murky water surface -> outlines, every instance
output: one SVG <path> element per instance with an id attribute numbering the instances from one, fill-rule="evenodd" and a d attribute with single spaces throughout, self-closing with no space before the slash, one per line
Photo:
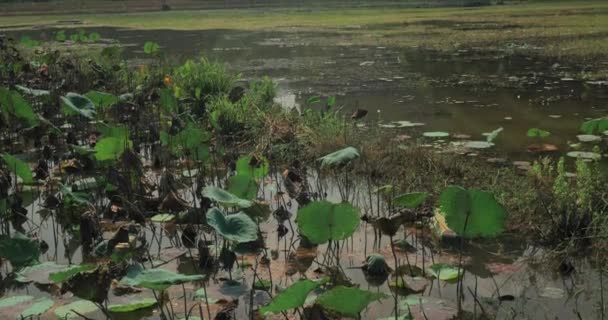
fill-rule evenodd
<path id="1" fill-rule="evenodd" d="M 553 135 L 546 140 L 567 151 L 569 141 L 575 141 L 579 126 L 586 118 L 604 116 L 608 105 L 608 91 L 604 85 L 571 80 L 581 71 L 549 61 L 540 61 L 534 58 L 501 54 L 480 56 L 467 52 L 448 55 L 413 48 L 367 47 L 348 45 L 348 37 L 334 46 L 317 46 L 315 40 L 319 37 L 341 37 L 340 33 L 213 31 L 141 31 L 97 27 L 86 31 L 96 31 L 125 45 L 128 57 L 143 57 L 142 46 L 145 41 L 157 41 L 165 52 L 179 61 L 200 54 L 225 62 L 230 69 L 242 73 L 245 80 L 267 75 L 277 81 L 280 101 L 288 107 L 304 108 L 310 96 L 336 96 L 347 111 L 362 108 L 371 111 L 366 120 L 383 122 L 404 120 L 426 123 L 414 132 L 439 131 L 471 135 L 475 139 L 483 139 L 482 133 L 501 127 L 505 129 L 497 142 L 497 153 L 514 158 L 530 158 L 525 146 L 535 142 L 525 136 L 528 128 L 536 127 L 551 131 Z M 559 272 L 559 263 L 544 261 L 544 251 L 523 244 L 517 235 L 507 235 L 494 242 L 465 244 L 463 258 L 466 268 L 462 305 L 471 315 L 492 314 L 501 319 L 595 319 L 600 317 L 600 274 L 585 261 L 572 261 L 574 271 L 566 275 Z M 280 240 L 276 233 L 276 223 L 271 217 L 261 228 L 267 235 L 267 248 L 279 254 L 267 267 L 261 267 L 262 278 L 272 278 L 273 286 L 286 287 L 303 273 L 312 278 L 327 275 L 317 272 L 326 251 L 325 247 L 290 258 L 297 250 L 290 245 L 294 240 L 292 232 Z M 372 285 L 358 267 L 371 252 L 383 253 L 392 266 L 392 254 L 387 237 L 375 242 L 373 228 L 363 223 L 353 238 L 342 245 L 341 265 L 348 279 L 366 289 L 389 293 L 391 278 Z M 459 264 L 458 248 L 442 247 L 431 242 L 418 230 L 411 228 L 399 233 L 398 238 L 407 240 L 415 249 L 411 253 L 397 252 L 398 263 L 422 267 L 437 262 Z M 425 311 L 429 319 L 440 319 L 451 312 L 457 303 L 457 284 L 436 280 L 424 282 L 423 296 L 441 300 L 440 305 Z M 49 220 L 42 223 L 41 238 L 51 245 L 44 259 L 67 263 L 80 263 L 82 259 L 78 243 L 72 239 L 55 239 Z M 222 277 L 242 277 L 242 271 L 214 277 L 209 283 L 209 296 L 219 298 L 239 297 L 238 318 L 245 319 L 250 301 L 251 272 L 247 271 L 243 282 L 249 287 L 227 287 L 217 280 Z M 392 315 L 393 299 L 389 298 L 371 305 L 364 315 L 365 319 L 375 319 Z M 37 286 L 13 286 L 11 282 L 3 282 L 4 295 L 20 293 L 49 296 L 48 289 Z M 196 272 L 187 253 L 167 263 L 165 267 L 183 272 Z M 153 244 L 153 256 L 159 258 L 159 251 L 166 259 L 179 250 L 166 236 L 159 247 Z M 54 29 L 17 32 L 39 39 L 51 39 Z M 170 290 L 177 310 L 182 310 L 181 286 Z M 354 200 L 366 214 L 376 212 L 361 195 Z M 254 305 L 266 304 L 270 297 L 260 290 L 254 296 Z M 157 317 L 157 309 L 123 318 Z M 33 223 L 40 223 L 36 201 L 30 206 Z M 336 190 L 329 187 L 329 197 L 339 201 Z M 153 242 L 152 231 L 147 231 L 148 241 Z M 271 207 L 276 208 L 281 202 L 274 201 Z M 360 194 L 367 194 L 361 186 Z M 111 303 L 119 298 L 111 296 Z"/>
<path id="2" fill-rule="evenodd" d="M 500 127 L 505 128 L 497 144 L 499 152 L 514 157 L 527 158 L 527 146 L 538 141 L 526 137 L 527 129 L 535 127 L 550 131 L 553 135 L 542 142 L 557 145 L 562 152 L 568 150 L 568 142 L 575 142 L 579 126 L 585 119 L 604 116 L 608 107 L 608 83 L 575 80 L 586 70 L 532 57 L 509 55 L 507 51 L 481 55 L 470 52 L 461 51 L 448 55 L 421 49 L 388 47 L 362 47 L 348 44 L 351 34 L 337 30 L 323 32 L 258 31 L 254 32 L 226 30 L 198 31 L 183 31 L 161 30 L 144 31 L 110 28 L 86 29 L 86 31 L 97 31 L 106 38 L 116 39 L 125 46 L 129 57 L 145 57 L 142 50 L 144 41 L 156 41 L 170 57 L 181 60 L 203 54 L 211 59 L 224 62 L 231 70 L 241 73 L 245 80 L 268 75 L 278 84 L 280 102 L 289 107 L 305 108 L 310 96 L 337 96 L 338 102 L 347 111 L 362 108 L 370 111 L 366 121 L 408 121 L 425 123 L 416 131 L 445 131 L 450 133 L 471 135 L 473 139 L 483 139 L 482 134 Z M 26 34 L 34 38 L 51 39 L 57 28 L 12 32 L 17 35 Z M 332 39 L 334 46 L 319 46 L 320 39 Z"/>

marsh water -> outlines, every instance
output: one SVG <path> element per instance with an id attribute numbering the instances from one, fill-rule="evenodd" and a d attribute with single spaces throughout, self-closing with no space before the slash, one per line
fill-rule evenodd
<path id="1" fill-rule="evenodd" d="M 141 49 L 145 41 L 156 41 L 171 58 L 181 60 L 201 54 L 224 63 L 233 71 L 241 73 L 245 81 L 268 74 L 278 85 L 279 101 L 287 107 L 305 109 L 311 96 L 337 96 L 338 103 L 347 111 L 363 108 L 370 111 L 365 121 L 372 122 L 408 121 L 425 123 L 422 127 L 390 130 L 405 130 L 415 137 L 426 131 L 444 131 L 454 134 L 467 134 L 478 140 L 484 139 L 483 133 L 504 127 L 494 152 L 515 160 L 531 158 L 525 147 L 534 142 L 525 136 L 528 128 L 537 127 L 553 133 L 546 141 L 558 145 L 562 151 L 568 150 L 568 142 L 574 142 L 581 122 L 588 118 L 604 116 L 608 105 L 608 89 L 604 84 L 580 80 L 581 69 L 529 56 L 514 56 L 505 51 L 481 55 L 471 52 L 442 53 L 415 48 L 360 46 L 349 44 L 348 36 L 338 30 L 316 33 L 285 30 L 280 32 L 215 30 L 209 31 L 134 30 L 110 28 L 86 28 L 87 32 L 95 31 L 124 45 L 129 59 L 146 59 Z M 463 307 L 472 315 L 480 315 L 482 310 L 501 319 L 597 319 L 601 317 L 602 283 L 599 271 L 586 261 L 568 261 L 574 272 L 560 272 L 560 262 L 546 261 L 544 250 L 525 244 L 520 234 L 508 234 L 490 242 L 464 244 L 464 255 L 466 271 L 463 289 Z M 310 277 L 320 276 L 318 259 L 322 259 L 325 248 L 290 258 L 292 233 L 279 240 L 274 222 L 265 222 L 261 228 L 267 235 L 267 247 L 279 253 L 266 272 L 262 269 L 263 277 L 271 278 L 274 286 L 285 287 L 301 272 Z M 346 276 L 363 288 L 390 293 L 390 279 L 372 285 L 358 268 L 367 254 L 378 252 L 391 257 L 388 237 L 374 243 L 373 227 L 363 223 L 355 236 L 345 244 L 340 260 Z M 415 249 L 412 253 L 397 252 L 401 265 L 406 261 L 417 266 L 437 262 L 457 264 L 460 258 L 458 248 L 433 246 L 417 229 L 406 229 L 398 238 L 407 240 Z M 438 300 L 425 311 L 429 319 L 450 319 L 457 301 L 457 284 L 436 280 L 425 283 L 423 296 Z M 66 263 L 80 263 L 82 259 L 77 242 L 56 237 L 48 220 L 42 224 L 40 237 L 50 245 L 45 259 Z M 216 298 L 240 298 L 237 314 L 239 319 L 247 317 L 251 277 L 243 279 L 246 286 L 225 286 L 215 277 L 210 280 L 208 296 Z M 169 262 L 164 266 L 188 273 L 196 272 L 184 250 L 172 248 L 175 243 L 166 238 L 151 252 L 159 260 L 164 257 Z M 392 316 L 393 300 L 389 298 L 373 304 L 364 314 L 366 320 Z M 52 39 L 56 28 L 10 31 L 11 35 L 27 35 L 36 39 Z M 34 285 L 2 287 L 5 294 L 22 293 L 50 295 L 45 289 Z M 180 287 L 171 292 L 176 310 L 183 308 Z M 355 195 L 353 204 L 361 206 L 363 213 L 375 210 L 367 206 L 364 197 Z M 254 305 L 262 305 L 270 301 L 266 293 L 259 291 L 254 296 Z M 158 317 L 156 308 L 123 318 Z M 33 223 L 40 223 L 37 199 L 30 206 Z M 330 200 L 339 200 L 335 186 L 326 181 Z M 334 45 L 318 45 L 318 38 L 331 38 L 336 40 Z M 221 276 L 240 278 L 238 272 Z M 298 270 L 290 273 L 290 260 Z M 281 202 L 271 201 L 272 208 L 276 209 Z M 120 298 L 110 296 L 110 304 Z M 148 231 L 148 241 L 155 241 Z M 367 193 L 362 186 L 358 193 Z"/>
<path id="2" fill-rule="evenodd" d="M 417 48 L 365 46 L 353 45 L 349 39 L 365 31 L 355 27 L 317 32 L 291 30 L 277 31 L 255 31 L 209 30 L 205 31 L 139 30 L 112 28 L 84 28 L 86 32 L 98 31 L 104 38 L 116 40 L 124 47 L 129 58 L 145 58 L 142 47 L 147 40 L 157 42 L 165 54 L 176 60 L 183 60 L 201 55 L 225 63 L 229 69 L 242 75 L 243 80 L 269 75 L 278 86 L 278 101 L 288 108 L 321 107 L 324 98 L 336 95 L 338 104 L 347 112 L 360 108 L 370 111 L 365 121 L 375 122 L 406 121 L 424 123 L 424 126 L 415 128 L 415 137 L 426 131 L 444 131 L 449 133 L 470 135 L 473 140 L 484 140 L 483 134 L 500 127 L 505 128 L 496 144 L 498 152 L 511 158 L 529 158 L 526 146 L 539 141 L 525 137 L 528 128 L 539 128 L 550 131 L 553 135 L 542 142 L 558 145 L 561 151 L 567 151 L 569 142 L 577 142 L 578 127 L 586 119 L 604 116 L 608 105 L 608 84 L 602 81 L 586 81 L 584 75 L 587 70 L 584 66 L 565 65 L 533 56 L 512 55 L 508 50 L 491 52 L 457 51 L 449 54 Z M 35 39 L 52 40 L 58 28 L 10 31 L 15 36 L 27 35 Z M 309 105 L 307 101 L 313 95 L 321 98 L 321 104 Z"/>

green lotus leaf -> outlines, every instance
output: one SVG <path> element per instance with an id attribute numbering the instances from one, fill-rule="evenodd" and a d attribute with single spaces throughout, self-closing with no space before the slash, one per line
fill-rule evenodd
<path id="1" fill-rule="evenodd" d="M 360 155 L 357 149 L 353 147 L 347 147 L 345 148 L 326 155 L 318 159 L 324 166 L 331 166 L 347 164 L 353 160 L 359 158 Z"/>
<path id="2" fill-rule="evenodd" d="M 428 270 L 429 274 L 434 277 L 444 281 L 450 281 L 458 279 L 463 272 L 463 270 L 454 267 L 447 264 L 438 263 L 432 265 Z"/>
<path id="3" fill-rule="evenodd" d="M 12 296 L 0 299 L 0 310 L 6 308 L 21 304 L 28 301 L 32 300 L 35 298 L 32 296 L 24 295 L 20 295 L 18 296 Z"/>
<path id="4" fill-rule="evenodd" d="M 459 235 L 466 238 L 483 237 L 489 238 L 494 237 L 500 234 L 504 231 L 504 225 L 507 214 L 501 204 L 497 202 L 492 194 L 488 192 L 473 189 L 467 190 L 457 186 L 448 186 L 442 193 L 439 200 L 440 206 L 440 213 L 445 217 L 445 221 L 448 227 Z"/>
<path id="5" fill-rule="evenodd" d="M 169 214 L 166 213 L 162 214 L 157 214 L 151 217 L 151 221 L 153 222 L 160 223 L 164 223 L 169 222 L 175 220 L 176 216 L 172 214 Z"/>
<path id="6" fill-rule="evenodd" d="M 590 120 L 585 122 L 581 125 L 580 130 L 581 131 L 587 134 L 591 135 L 595 134 L 599 134 L 607 130 L 608 130 L 608 117 L 604 117 L 602 118 L 598 118 Z"/>
<path id="7" fill-rule="evenodd" d="M 85 315 L 88 314 L 93 313 L 99 310 L 96 304 L 90 301 L 86 300 L 77 300 L 77 301 L 61 306 L 55 309 L 55 314 L 60 320 L 69 319 L 78 319 L 82 317 L 79 314 Z"/>
<path id="8" fill-rule="evenodd" d="M 119 98 L 112 94 L 104 92 L 96 91 L 88 91 L 85 95 L 96 107 L 102 110 L 110 107 L 114 105 L 119 102 Z"/>
<path id="9" fill-rule="evenodd" d="M 229 178 L 228 183 L 228 191 L 234 195 L 242 199 L 251 200 L 255 199 L 257 196 L 259 186 L 256 180 L 251 176 L 247 174 L 239 174 Z"/>
<path id="10" fill-rule="evenodd" d="M 78 94 L 74 93 L 69 93 L 65 96 L 61 97 L 63 104 L 62 112 L 67 115 L 80 115 L 88 119 L 94 119 L 96 114 L 96 110 L 95 105 L 88 97 Z"/>
<path id="11" fill-rule="evenodd" d="M 360 220 L 359 214 L 357 208 L 348 203 L 334 204 L 327 201 L 318 201 L 309 204 L 299 210 L 296 220 L 300 233 L 310 240 L 312 243 L 321 244 L 331 240 L 342 240 L 351 236 L 356 230 L 359 224 Z"/>
<path id="12" fill-rule="evenodd" d="M 351 287 L 337 286 L 319 296 L 316 301 L 316 303 L 329 310 L 339 313 L 339 314 L 355 318 L 359 316 L 360 312 L 368 306 L 371 302 L 388 297 L 386 294 L 367 291 Z"/>
<path id="13" fill-rule="evenodd" d="M 68 266 L 64 265 L 60 265 L 51 261 L 26 267 L 22 269 L 16 273 L 16 281 L 23 283 L 35 282 L 36 283 L 46 285 L 52 283 L 49 277 L 51 273 L 58 272 L 63 270 Z"/>
<path id="14" fill-rule="evenodd" d="M 433 138 L 442 138 L 449 137 L 450 134 L 447 132 L 435 131 L 433 132 L 424 132 L 423 135 L 424 137 Z"/>
<path id="15" fill-rule="evenodd" d="M 226 239 L 240 243 L 254 241 L 258 239 L 258 228 L 255 222 L 248 216 L 242 212 L 226 215 L 216 208 L 212 208 L 207 213 L 207 223 L 216 230 L 217 233 L 221 235 Z"/>
<path id="16" fill-rule="evenodd" d="M 107 137 L 98 141 L 95 146 L 95 156 L 98 161 L 115 160 L 119 158 L 126 149 L 132 147 L 132 142 L 129 140 L 113 137 Z"/>
<path id="17" fill-rule="evenodd" d="M 259 156 L 248 155 L 240 157 L 237 161 L 236 168 L 237 173 L 241 176 L 241 174 L 250 176 L 256 179 L 260 179 L 264 177 L 268 174 L 269 170 L 269 163 L 267 159 Z"/>
<path id="18" fill-rule="evenodd" d="M 110 304 L 108 307 L 108 311 L 115 313 L 126 313 L 155 306 L 157 304 L 157 300 L 154 298 L 143 298 L 145 299 L 135 300 L 127 303 L 119 304 Z"/>
<path id="19" fill-rule="evenodd" d="M 16 85 L 15 88 L 23 92 L 24 93 L 34 96 L 43 96 L 50 95 L 50 91 L 49 90 L 45 90 L 35 89 L 30 88 L 19 85 Z"/>
<path id="20" fill-rule="evenodd" d="M 124 285 L 147 288 L 149 289 L 161 291 L 166 289 L 173 285 L 202 280 L 205 276 L 201 275 L 185 275 L 158 268 L 152 269 L 144 269 L 139 265 L 133 265 L 127 271 L 127 275 L 121 279 L 120 283 Z"/>
<path id="21" fill-rule="evenodd" d="M 35 241 L 22 234 L 17 232 L 10 238 L 5 235 L 0 237 L 0 257 L 4 258 L 10 261 L 14 268 L 19 268 L 32 265 L 38 263 L 38 259 L 40 255 L 40 251 L 39 244 Z"/>
<path id="22" fill-rule="evenodd" d="M 36 299 L 33 303 L 20 313 L 17 319 L 25 319 L 34 318 L 43 314 L 54 306 L 54 301 L 48 298 L 39 298 L 41 299 Z"/>
<path id="23" fill-rule="evenodd" d="M 39 122 L 39 117 L 34 111 L 32 107 L 18 92 L 9 90 L 5 88 L 0 88 L 0 108 L 4 113 L 9 114 L 25 122 L 30 127 L 36 126 Z"/>
<path id="24" fill-rule="evenodd" d="M 23 161 L 9 154 L 3 153 L 2 157 L 8 169 L 15 173 L 19 177 L 23 180 L 24 183 L 28 184 L 33 183 L 33 175 L 31 170 L 29 166 Z"/>
<path id="25" fill-rule="evenodd" d="M 235 206 L 243 208 L 247 208 L 251 206 L 252 202 L 246 199 L 242 199 L 231 193 L 223 189 L 212 186 L 208 186 L 203 189 L 202 194 L 203 196 L 208 198 L 221 204 L 227 206 Z"/>
<path id="26" fill-rule="evenodd" d="M 60 283 L 68 280 L 72 277 L 82 272 L 85 272 L 93 270 L 97 268 L 94 264 L 82 264 L 78 265 L 67 266 L 62 270 L 54 272 L 49 274 L 49 280 L 53 283 Z"/>
<path id="27" fill-rule="evenodd" d="M 545 138 L 551 135 L 552 134 L 548 131 L 537 128 L 531 128 L 527 131 L 527 135 L 528 137 L 539 138 Z"/>
<path id="28" fill-rule="evenodd" d="M 300 307 L 304 304 L 309 293 L 320 286 L 325 281 L 316 281 L 305 279 L 299 280 L 273 298 L 273 299 L 268 305 L 261 308 L 259 312 L 263 315 L 268 314 L 275 314 Z"/>
<path id="29" fill-rule="evenodd" d="M 393 201 L 396 206 L 414 209 L 423 203 L 426 199 L 429 193 L 423 192 L 415 192 L 413 193 L 409 193 L 400 195 L 394 198 Z"/>

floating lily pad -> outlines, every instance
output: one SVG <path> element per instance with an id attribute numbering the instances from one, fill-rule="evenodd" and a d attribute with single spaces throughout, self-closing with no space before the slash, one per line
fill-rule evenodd
<path id="1" fill-rule="evenodd" d="M 600 136 L 585 134 L 583 135 L 577 135 L 577 139 L 582 142 L 596 142 L 601 141 L 601 137 Z"/>
<path id="2" fill-rule="evenodd" d="M 175 220 L 176 216 L 172 214 L 164 213 L 162 214 L 157 214 L 151 217 L 151 221 L 153 222 L 160 223 L 166 223 Z"/>
<path id="3" fill-rule="evenodd" d="M 464 144 L 464 147 L 474 149 L 485 149 L 493 147 L 495 145 L 491 142 L 483 141 L 469 141 Z"/>
<path id="4" fill-rule="evenodd" d="M 34 299 L 34 297 L 32 296 L 24 295 L 20 295 L 18 296 L 11 296 L 6 298 L 0 299 L 0 310 L 6 308 L 14 306 Z"/>
<path id="5" fill-rule="evenodd" d="M 350 162 L 355 159 L 359 158 L 360 155 L 358 150 L 353 147 L 347 147 L 345 148 L 326 155 L 318 159 L 324 165 L 330 166 L 337 165 L 342 165 Z"/>
<path id="6" fill-rule="evenodd" d="M 127 275 L 121 279 L 120 283 L 124 285 L 147 288 L 149 289 L 161 291 L 166 289 L 173 285 L 202 280 L 205 277 L 201 275 L 185 275 L 158 268 L 152 269 L 144 269 L 139 265 L 134 265 L 127 270 Z"/>
<path id="7" fill-rule="evenodd" d="M 424 132 L 423 135 L 424 137 L 435 138 L 441 138 L 448 137 L 451 135 L 447 132 L 436 131 L 434 132 Z"/>
<path id="8" fill-rule="evenodd" d="M 600 154 L 593 152 L 576 151 L 572 151 L 567 153 L 567 156 L 574 158 L 588 159 L 593 160 L 597 160 L 601 159 L 601 154 Z"/>
<path id="9" fill-rule="evenodd" d="M 548 131 L 537 128 L 531 128 L 527 131 L 527 135 L 528 137 L 537 138 L 544 138 L 549 136 L 552 134 Z"/>
<path id="10" fill-rule="evenodd" d="M 23 319 L 34 318 L 43 314 L 50 309 L 54 305 L 54 301 L 48 298 L 42 298 L 32 301 L 34 302 L 23 311 L 19 314 L 18 319 Z"/>
<path id="11" fill-rule="evenodd" d="M 81 318 L 77 313 L 84 315 L 90 314 L 95 312 L 99 310 L 97 306 L 93 302 L 86 300 L 80 300 L 58 307 L 55 311 L 55 315 L 60 319 L 77 319 Z"/>
<path id="12" fill-rule="evenodd" d="M 50 261 L 24 268 L 17 273 L 16 281 L 24 283 L 33 282 L 44 285 L 53 283 L 49 279 L 49 274 L 63 270 L 68 266 L 64 265 L 60 265 Z"/>
<path id="13" fill-rule="evenodd" d="M 201 300 L 202 301 L 206 301 L 210 304 L 214 304 L 221 300 L 208 296 L 205 294 L 205 290 L 206 289 L 202 288 L 195 291 L 195 297 Z"/>
<path id="14" fill-rule="evenodd" d="M 406 312 L 410 312 L 414 319 L 450 320 L 456 318 L 458 311 L 457 307 L 451 302 L 436 298 L 427 296 L 414 295 L 406 296 L 406 299 L 402 300 L 400 304 L 400 309 Z"/>
<path id="15" fill-rule="evenodd" d="M 79 273 L 93 270 L 97 268 L 94 264 L 82 264 L 78 265 L 67 266 L 63 269 L 49 274 L 49 280 L 53 283 L 60 283 L 68 280 L 72 277 Z"/>
<path id="16" fill-rule="evenodd" d="M 539 296 L 546 298 L 553 299 L 561 299 L 565 297 L 565 291 L 562 289 L 554 287 L 545 287 L 539 292 Z"/>
<path id="17" fill-rule="evenodd" d="M 155 306 L 157 304 L 157 300 L 154 298 L 143 298 L 145 299 L 135 300 L 128 303 L 120 304 L 111 304 L 107 307 L 109 311 L 115 313 L 125 313 L 147 308 Z"/>
<path id="18" fill-rule="evenodd" d="M 424 126 L 425 125 L 424 123 L 405 121 L 394 121 L 393 123 L 399 127 L 401 128 L 410 127 Z"/>
<path id="19" fill-rule="evenodd" d="M 452 281 L 458 279 L 463 272 L 463 270 L 451 266 L 446 264 L 442 264 L 438 263 L 431 266 L 428 270 L 429 274 L 438 279 L 445 281 Z"/>

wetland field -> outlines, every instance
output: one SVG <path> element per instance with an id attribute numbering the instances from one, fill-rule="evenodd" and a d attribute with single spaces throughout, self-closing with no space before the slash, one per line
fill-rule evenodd
<path id="1" fill-rule="evenodd" d="M 174 10 L 148 11 L 150 3 L 130 1 L 58 1 L 39 4 L 0 3 L 0 76 L 0 319 L 194 319 L 604 319 L 606 311 L 603 267 L 608 253 L 608 6 L 605 1 L 506 1 L 478 7 L 440 7 L 428 2 L 353 3 L 298 5 L 206 10 L 190 9 L 191 1 L 166 1 Z"/>

